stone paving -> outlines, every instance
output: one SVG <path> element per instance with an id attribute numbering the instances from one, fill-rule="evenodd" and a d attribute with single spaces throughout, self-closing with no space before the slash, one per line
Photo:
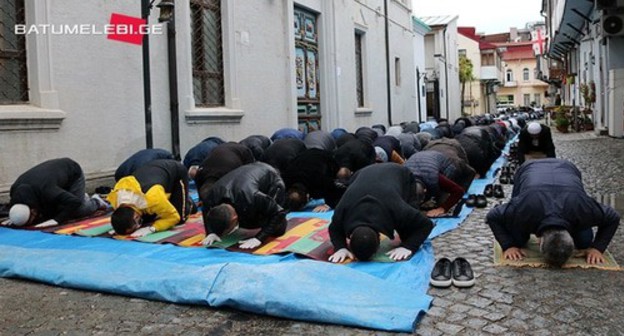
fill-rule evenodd
<path id="1" fill-rule="evenodd" d="M 415 333 L 421 335 L 624 335 L 624 272 L 570 269 L 566 270 L 495 267 L 492 261 L 492 235 L 483 218 L 496 203 L 492 200 L 486 209 L 476 209 L 461 227 L 434 240 L 435 258 L 464 256 L 471 262 L 477 279 L 474 287 L 467 289 L 430 289 L 429 294 L 434 297 L 433 305 L 419 325 Z M 0 278 L 0 335 L 248 335 L 388 335 L 393 334 L 362 329 L 310 323 L 273 318 L 224 309 L 178 305 L 50 286 L 19 280 Z M 596 136 L 592 133 L 566 134 L 554 133 L 558 156 L 575 162 L 582 172 L 587 190 L 592 194 L 624 194 L 621 189 L 624 184 L 624 140 Z M 624 229 L 619 229 L 609 248 L 620 265 L 624 265 Z M 505 188 L 506 197 L 510 195 L 511 188 L 508 184 Z"/>

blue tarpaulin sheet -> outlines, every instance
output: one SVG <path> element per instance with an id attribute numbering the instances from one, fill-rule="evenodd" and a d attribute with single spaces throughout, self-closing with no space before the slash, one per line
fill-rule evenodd
<path id="1" fill-rule="evenodd" d="M 306 259 L 292 254 L 260 256 L 217 249 L 188 248 L 165 244 L 151 244 L 102 238 L 88 238 L 0 228 L 0 276 L 23 278 L 60 286 L 97 291 L 177 303 L 231 307 L 246 311 L 293 319 L 353 326 L 392 331 L 411 332 L 421 316 L 429 307 L 432 299 L 426 294 L 429 276 L 434 262 L 433 250 L 429 239 L 409 261 L 394 263 L 358 262 L 340 265 Z M 436 226 L 430 239 L 455 228 L 469 215 L 471 209 L 464 207 L 459 218 L 436 219 Z M 474 181 L 468 193 L 482 193 L 484 186 L 493 180 L 493 171 L 504 163 L 502 157 L 493 166 L 486 178 Z M 319 217 L 330 220 L 332 213 L 299 213 L 290 214 L 294 217 Z"/>

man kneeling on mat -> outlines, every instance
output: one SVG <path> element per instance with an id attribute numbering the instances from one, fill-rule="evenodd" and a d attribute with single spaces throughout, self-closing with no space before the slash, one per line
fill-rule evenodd
<path id="1" fill-rule="evenodd" d="M 196 210 L 194 203 L 188 196 L 188 173 L 186 169 L 180 162 L 173 160 L 154 160 L 137 169 L 132 175 L 124 177 L 117 182 L 113 190 L 108 196 L 109 201 L 115 210 L 111 217 L 111 223 L 115 232 L 121 235 L 130 235 L 136 238 L 141 237 L 155 232 L 164 231 L 180 223 L 184 223 L 190 214 Z M 143 222 L 150 222 L 155 220 L 150 226 L 143 226 Z"/>
<path id="2" fill-rule="evenodd" d="M 428 236 L 434 226 L 433 222 L 422 214 L 418 208 L 423 194 L 422 187 L 415 179 L 408 168 L 395 163 L 380 163 L 363 168 L 354 174 L 345 193 L 336 208 L 329 229 L 330 238 L 336 252 L 328 260 L 337 263 L 342 262 L 348 258 L 356 258 L 361 261 L 370 260 L 377 251 L 380 244 L 380 232 L 393 240 L 395 229 L 401 240 L 401 245 L 386 254 L 395 261 L 407 259 L 416 252 Z M 349 250 L 347 246 L 347 238 L 349 238 Z"/>
<path id="3" fill-rule="evenodd" d="M 204 210 L 203 219 L 206 234 L 206 238 L 202 241 L 202 245 L 211 245 L 217 241 L 221 241 L 220 237 L 235 231 L 239 226 L 246 229 L 261 229 L 254 237 L 239 242 L 242 249 L 253 249 L 259 246 L 270 237 L 276 237 L 284 234 L 287 226 L 286 213 L 283 207 L 285 199 L 285 186 L 276 169 L 263 162 L 255 162 L 235 169 L 219 179 L 208 191 L 205 195 L 201 195 Z"/>
<path id="4" fill-rule="evenodd" d="M 574 248 L 583 250 L 588 264 L 604 263 L 603 254 L 619 226 L 620 215 L 610 207 L 600 204 L 584 192 L 580 171 L 570 161 L 548 158 L 526 162 L 516 171 L 515 182 L 510 202 L 493 208 L 487 215 L 486 220 L 500 245 L 505 259 L 520 260 L 526 255 L 521 249 L 529 240 L 531 233 L 540 237 L 540 249 L 546 262 L 557 267 L 562 266 L 573 253 Z M 598 227 L 595 237 L 592 230 L 594 226 Z"/>

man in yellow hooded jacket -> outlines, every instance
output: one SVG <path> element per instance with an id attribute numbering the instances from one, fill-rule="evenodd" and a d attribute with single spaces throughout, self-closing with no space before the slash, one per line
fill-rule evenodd
<path id="1" fill-rule="evenodd" d="M 188 195 L 188 174 L 186 168 L 180 162 L 173 160 L 154 160 L 137 169 L 134 173 L 119 180 L 107 198 L 115 210 L 111 217 L 111 223 L 116 233 L 122 235 L 130 235 L 134 237 L 141 237 L 152 233 L 166 230 L 180 223 L 184 223 L 194 206 Z M 144 222 L 152 224 L 144 226 Z"/>

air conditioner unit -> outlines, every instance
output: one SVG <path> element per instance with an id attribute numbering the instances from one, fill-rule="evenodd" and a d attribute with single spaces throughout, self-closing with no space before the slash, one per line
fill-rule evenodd
<path id="1" fill-rule="evenodd" d="M 606 14 L 601 16 L 601 25 L 603 36 L 624 36 L 624 14 L 619 13 L 617 14 Z"/>
<path id="2" fill-rule="evenodd" d="M 602 10 L 615 9 L 619 7 L 624 7 L 624 0 L 597 0 L 595 1 L 596 5 L 596 9 L 598 10 Z"/>

